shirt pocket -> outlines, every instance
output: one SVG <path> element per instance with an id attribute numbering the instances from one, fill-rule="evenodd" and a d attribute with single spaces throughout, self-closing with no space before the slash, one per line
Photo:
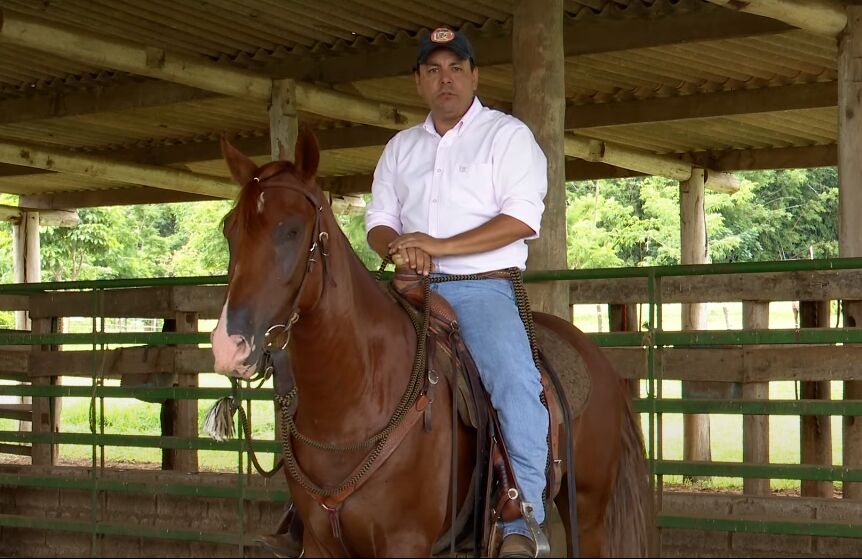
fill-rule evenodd
<path id="1" fill-rule="evenodd" d="M 493 213 L 497 206 L 493 183 L 493 171 L 491 163 L 475 163 L 469 164 L 455 165 L 451 187 L 451 194 L 453 202 L 466 209 L 484 210 L 480 213 Z"/>

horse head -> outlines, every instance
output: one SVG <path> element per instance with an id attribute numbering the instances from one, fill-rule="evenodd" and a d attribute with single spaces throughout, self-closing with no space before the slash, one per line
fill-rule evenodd
<path id="1" fill-rule="evenodd" d="M 260 167 L 222 138 L 221 148 L 232 176 L 242 187 L 236 203 L 224 219 L 223 232 L 228 242 L 230 255 L 226 299 L 217 325 L 211 336 L 216 372 L 247 379 L 253 375 L 265 349 L 286 347 L 291 327 L 303 310 L 312 307 L 321 293 L 324 262 L 328 234 L 323 223 L 323 194 L 315 182 L 319 159 L 318 144 L 312 133 L 303 128 L 297 141 L 295 163 L 278 159 Z"/>

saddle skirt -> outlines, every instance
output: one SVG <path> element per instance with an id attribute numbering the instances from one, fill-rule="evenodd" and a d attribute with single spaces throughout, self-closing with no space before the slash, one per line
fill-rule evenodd
<path id="1" fill-rule="evenodd" d="M 533 313 L 536 341 L 541 359 L 539 366 L 543 391 L 543 402 L 547 407 L 550 419 L 549 442 L 549 467 L 547 471 L 546 500 L 550 503 L 560 490 L 567 428 L 564 422 L 563 405 L 567 402 L 573 419 L 579 415 L 588 401 L 591 388 L 591 380 L 581 357 L 574 347 L 562 338 L 541 319 L 541 313 Z M 468 370 L 473 363 L 462 363 L 473 358 L 466 347 L 453 347 L 451 334 L 457 327 L 457 318 L 451 305 L 438 293 L 431 291 L 429 303 L 430 311 L 428 355 L 428 367 L 457 377 L 448 379 L 458 390 L 457 404 L 460 420 L 468 426 L 478 430 L 483 423 L 481 413 L 490 413 L 494 422 L 496 413 L 489 404 L 483 388 L 468 378 Z M 413 274 L 397 273 L 392 282 L 392 287 L 396 295 L 409 302 L 415 312 L 421 314 L 425 297 L 421 278 Z M 489 504 L 504 508 L 498 513 L 505 521 L 520 516 L 519 503 L 500 501 Z M 509 460 L 504 441 L 499 441 L 502 452 L 492 452 L 492 461 Z M 439 552 L 449 544 L 448 536 L 440 539 L 434 550 Z M 504 486 L 515 486 L 511 481 L 501 480 Z M 511 464 L 506 464 L 505 471 L 511 473 Z M 496 471 L 499 478 L 503 469 L 499 467 Z M 494 275 L 488 277 L 503 277 L 508 280 L 508 276 Z M 556 389 L 557 385 L 562 387 L 562 393 Z M 442 366 L 446 361 L 453 366 Z M 558 377 L 556 382 L 551 375 Z M 457 530 L 464 527 L 452 527 Z"/>

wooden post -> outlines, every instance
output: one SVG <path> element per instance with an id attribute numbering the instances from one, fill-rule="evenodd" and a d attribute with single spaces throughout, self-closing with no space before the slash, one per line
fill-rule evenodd
<path id="1" fill-rule="evenodd" d="M 59 432 L 60 414 L 60 398 L 48 397 L 32 397 L 32 433 L 54 433 Z M 34 444 L 32 446 L 32 465 L 49 466 L 56 465 L 58 454 L 58 445 L 49 443 Z M 46 334 L 56 332 L 58 328 L 59 318 L 40 318 L 32 321 L 32 334 Z M 33 386 L 49 386 L 57 384 L 58 376 L 35 376 L 31 382 Z M 43 351 L 55 351 L 60 348 L 55 345 L 43 345 L 39 347 Z"/>
<path id="2" fill-rule="evenodd" d="M 269 108 L 271 151 L 272 160 L 283 159 L 293 161 L 298 133 L 298 125 L 295 83 L 291 80 L 273 80 L 272 96 Z"/>
<path id="3" fill-rule="evenodd" d="M 563 31 L 563 0 L 515 0 L 513 12 L 513 113 L 527 124 L 547 157 L 548 169 L 548 192 L 545 198 L 545 207 L 539 239 L 531 242 L 528 269 L 533 270 L 567 269 L 567 258 L 564 134 L 565 106 Z M 565 282 L 548 282 L 541 284 L 531 284 L 528 288 L 533 308 L 569 319 L 569 290 Z"/>
<path id="4" fill-rule="evenodd" d="M 638 306 L 635 304 L 611 304 L 608 311 L 609 317 L 609 332 L 636 332 L 639 330 L 638 326 L 637 313 Z M 626 380 L 629 395 L 633 400 L 640 398 L 640 378 L 630 378 Z M 635 416 L 638 426 L 640 426 L 640 413 Z"/>
<path id="5" fill-rule="evenodd" d="M 13 274 L 15 283 L 32 283 L 41 281 L 40 237 L 38 212 L 23 212 L 20 219 L 13 222 Z M 15 311 L 15 329 L 20 330 L 31 330 L 30 320 L 26 311 Z M 31 431 L 31 422 L 21 420 L 19 424 L 19 431 Z M 19 399 L 20 404 L 31 404 L 31 397 L 22 395 Z"/>
<path id="6" fill-rule="evenodd" d="M 769 415 L 744 415 L 743 420 L 743 462 L 755 464 L 769 464 Z M 765 329 L 769 327 L 769 302 L 743 301 L 743 328 L 748 329 Z M 769 382 L 745 382 L 742 386 L 743 399 L 750 400 L 769 400 Z M 767 496 L 771 494 L 769 479 L 749 478 L 743 478 L 743 493 L 747 495 L 756 495 Z"/>
<path id="7" fill-rule="evenodd" d="M 690 180 L 680 182 L 680 206 L 681 264 L 702 264 L 707 262 L 706 227 L 704 201 L 704 173 L 702 169 L 694 168 Z M 705 414 L 686 414 L 684 418 L 684 460 L 711 461 L 709 416 Z M 704 330 L 706 325 L 705 304 L 682 304 L 682 330 Z M 698 393 L 706 391 L 705 383 L 683 382 L 683 397 L 698 397 Z"/>
<path id="8" fill-rule="evenodd" d="M 195 439 L 198 435 L 198 399 L 180 399 L 174 401 L 174 436 Z M 188 473 L 198 472 L 198 455 L 197 450 L 178 450 L 174 451 L 172 470 Z M 175 332 L 198 332 L 198 314 L 191 312 L 178 312 L 175 317 Z M 179 373 L 177 379 L 177 387 L 198 387 L 198 373 Z M 195 346 L 177 346 L 178 348 Z"/>
<path id="9" fill-rule="evenodd" d="M 294 161 L 299 128 L 296 103 L 296 90 L 293 80 L 273 80 L 271 101 L 269 107 L 271 151 L 272 160 L 280 159 Z M 276 441 L 280 441 L 282 436 L 281 424 L 277 404 L 274 403 L 274 436 Z M 279 452 L 275 452 L 273 458 L 274 466 L 281 457 Z"/>
<path id="10" fill-rule="evenodd" d="M 862 209 L 862 6 L 847 5 L 847 26 L 839 40 L 838 89 L 839 233 L 839 257 L 862 257 L 862 222 L 859 218 L 859 213 Z M 843 466 L 853 468 L 862 467 L 862 419 L 847 415 L 843 422 Z M 862 327 L 862 301 L 844 301 L 844 327 Z M 850 400 L 862 399 L 862 381 L 846 381 L 844 387 L 844 398 Z M 844 483 L 843 498 L 862 499 L 862 483 Z"/>
<path id="11" fill-rule="evenodd" d="M 161 404 L 161 430 L 163 436 L 173 436 L 187 438 L 196 438 L 198 434 L 198 400 L 168 399 Z M 198 457 L 197 450 L 169 449 L 162 449 L 162 468 L 166 470 L 180 471 L 186 473 L 194 473 L 198 471 Z M 174 319 L 165 319 L 162 332 L 197 332 L 198 313 L 177 312 Z M 198 373 L 191 374 L 178 374 L 174 386 L 183 387 L 198 387 Z M 195 347 L 187 345 L 174 346 L 181 348 Z"/>
<path id="12" fill-rule="evenodd" d="M 801 464 L 832 465 L 831 416 L 800 416 L 800 426 Z M 829 328 L 830 301 L 800 301 L 799 308 L 800 328 Z M 801 399 L 831 399 L 830 381 L 801 381 Z M 802 480 L 801 495 L 805 497 L 834 497 L 834 487 L 832 481 L 822 481 Z"/>

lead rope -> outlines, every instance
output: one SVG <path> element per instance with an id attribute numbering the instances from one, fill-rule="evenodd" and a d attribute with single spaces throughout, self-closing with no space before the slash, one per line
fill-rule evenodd
<path id="1" fill-rule="evenodd" d="M 430 322 L 430 283 L 427 277 L 423 279 L 424 300 L 421 323 L 412 318 L 417 334 L 417 350 L 409 384 L 389 422 L 383 430 L 362 442 L 343 445 L 315 441 L 303 435 L 297 430 L 290 408 L 291 401 L 296 395 L 295 389 L 283 397 L 275 397 L 281 410 L 282 432 L 282 441 L 285 467 L 295 481 L 307 492 L 323 497 L 336 495 L 357 484 L 366 474 L 383 451 L 392 433 L 403 420 L 422 393 L 427 359 L 427 334 Z M 317 449 L 339 452 L 347 452 L 374 447 L 357 473 L 337 486 L 327 488 L 318 486 L 302 474 L 294 455 L 292 437 L 300 442 Z M 376 276 L 381 278 L 383 269 L 392 259 L 386 258 Z M 398 301 L 403 307 L 408 303 Z"/>

